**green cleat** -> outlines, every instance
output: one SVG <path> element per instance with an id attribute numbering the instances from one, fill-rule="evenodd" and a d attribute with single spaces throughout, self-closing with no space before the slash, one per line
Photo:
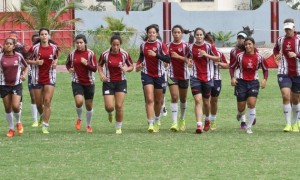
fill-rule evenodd
<path id="1" fill-rule="evenodd" d="M 110 114 L 112 115 L 109 114 L 108 116 L 108 120 L 111 124 L 112 123 L 114 119 L 114 115 Z"/>
<path id="2" fill-rule="evenodd" d="M 42 132 L 45 134 L 49 134 L 48 127 L 43 126 L 42 128 Z"/>
<path id="3" fill-rule="evenodd" d="M 292 127 L 291 124 L 286 124 L 285 128 L 282 130 L 285 132 L 291 132 L 292 131 Z"/>
<path id="4" fill-rule="evenodd" d="M 179 122 L 179 130 L 181 131 L 185 131 L 186 129 L 185 120 L 184 119 L 180 119 Z"/>
<path id="5" fill-rule="evenodd" d="M 40 124 L 36 121 L 35 121 L 32 123 L 32 127 L 38 127 L 39 125 Z"/>
<path id="6" fill-rule="evenodd" d="M 154 132 L 154 128 L 153 124 L 149 124 L 148 131 L 149 133 L 153 133 Z"/>
<path id="7" fill-rule="evenodd" d="M 215 121 L 211 121 L 211 125 L 210 129 L 212 130 L 216 130 L 217 126 Z"/>
<path id="8" fill-rule="evenodd" d="M 122 134 L 122 132 L 121 128 L 116 128 L 116 134 Z"/>
<path id="9" fill-rule="evenodd" d="M 154 130 L 152 131 L 156 133 L 159 132 L 160 127 L 159 123 L 154 123 L 153 127 L 154 125 Z"/>
<path id="10" fill-rule="evenodd" d="M 292 127 L 292 131 L 295 132 L 299 132 L 299 129 L 297 124 L 293 124 Z"/>
<path id="11" fill-rule="evenodd" d="M 173 123 L 170 129 L 171 131 L 175 132 L 179 131 L 179 129 L 177 123 Z"/>
<path id="12" fill-rule="evenodd" d="M 41 116 L 39 121 L 38 124 L 39 127 L 42 127 L 43 123 L 43 117 Z"/>

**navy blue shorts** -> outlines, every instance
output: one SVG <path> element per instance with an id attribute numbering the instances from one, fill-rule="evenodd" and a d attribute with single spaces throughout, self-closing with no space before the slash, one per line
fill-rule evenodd
<path id="1" fill-rule="evenodd" d="M 278 82 L 278 86 L 279 84 L 280 89 L 285 88 L 290 88 L 291 90 L 292 86 L 292 80 L 288 75 L 282 74 L 278 74 L 277 76 Z"/>
<path id="2" fill-rule="evenodd" d="M 30 74 L 28 74 L 28 89 L 31 90 L 33 89 L 33 85 L 31 81 L 32 81 L 32 75 Z"/>
<path id="3" fill-rule="evenodd" d="M 198 94 L 202 94 L 202 97 L 207 99 L 210 98 L 211 93 L 211 89 L 213 85 L 213 81 L 211 80 L 207 82 L 203 82 L 193 77 L 190 78 L 190 83 L 191 89 L 193 96 Z"/>
<path id="4" fill-rule="evenodd" d="M 300 76 L 294 76 L 296 77 L 291 77 L 292 82 L 292 86 L 291 91 L 294 93 L 300 93 Z"/>
<path id="5" fill-rule="evenodd" d="M 214 80 L 213 82 L 214 84 L 212 88 L 211 89 L 211 96 L 214 97 L 218 97 L 220 94 L 222 87 L 222 81 L 220 80 Z"/>
<path id="6" fill-rule="evenodd" d="M 22 83 L 20 83 L 20 84 L 12 86 L 4 85 L 0 85 L 0 92 L 1 98 L 3 98 L 9 94 L 18 95 L 22 97 Z"/>
<path id="7" fill-rule="evenodd" d="M 113 82 L 103 82 L 102 91 L 103 96 L 106 95 L 115 95 L 116 92 L 120 92 L 127 93 L 127 84 L 126 80 L 121 80 L 123 81 Z"/>
<path id="8" fill-rule="evenodd" d="M 93 99 L 94 95 L 95 87 L 95 85 L 82 85 L 78 83 L 72 82 L 72 86 L 73 94 L 74 98 L 76 95 L 83 95 L 86 100 L 91 99 Z"/>
<path id="9" fill-rule="evenodd" d="M 185 80 L 177 80 L 173 78 L 168 78 L 168 86 L 177 85 L 179 85 L 177 86 L 181 89 L 187 89 L 189 85 L 189 79 Z"/>
<path id="10" fill-rule="evenodd" d="M 164 75 L 160 77 L 156 78 L 154 78 L 150 76 L 149 75 L 142 72 L 141 73 L 141 79 L 143 86 L 149 85 L 150 84 L 154 85 L 154 88 L 157 89 L 163 89 L 165 92 L 166 88 L 166 84 L 165 77 Z"/>
<path id="11" fill-rule="evenodd" d="M 250 81 L 246 81 L 241 79 L 237 79 L 238 83 L 235 88 L 235 94 L 237 98 L 237 101 L 240 102 L 246 101 L 248 97 L 257 97 L 259 92 L 259 81 L 257 80 Z"/>

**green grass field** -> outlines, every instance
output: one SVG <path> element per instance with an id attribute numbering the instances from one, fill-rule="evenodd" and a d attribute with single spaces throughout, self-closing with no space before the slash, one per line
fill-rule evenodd
<path id="1" fill-rule="evenodd" d="M 196 126 L 193 110 L 194 101 L 189 90 L 188 99 L 188 109 L 186 114 L 187 132 L 174 133 L 169 131 L 171 120 L 170 111 L 167 117 L 162 117 L 162 130 L 156 134 L 148 134 L 147 129 L 147 124 L 139 72 L 127 74 L 128 84 L 128 92 L 125 102 L 125 116 L 122 135 L 115 135 L 114 124 L 108 123 L 101 92 L 101 83 L 96 75 L 96 92 L 94 101 L 93 134 L 86 134 L 85 129 L 79 132 L 75 130 L 74 126 L 76 115 L 71 89 L 70 76 L 66 73 L 60 73 L 56 76 L 58 80 L 52 104 L 52 114 L 50 124 L 50 135 L 43 135 L 40 128 L 31 128 L 30 102 L 27 88 L 24 84 L 24 96 L 22 121 L 25 129 L 23 136 L 16 136 L 12 138 L 5 137 L 7 125 L 2 104 L 0 108 L 2 115 L 0 123 L 0 179 L 298 179 L 299 171 L 298 167 L 300 154 L 299 133 L 284 133 L 282 130 L 285 124 L 282 113 L 281 97 L 277 82 L 275 70 L 270 70 L 270 74 L 266 89 L 260 91 L 257 103 L 257 123 L 253 129 L 254 133 L 249 135 L 239 129 L 239 122 L 235 119 L 236 113 L 236 101 L 233 95 L 233 89 L 230 85 L 228 71 L 223 70 L 223 90 L 219 99 L 219 111 L 217 119 L 218 130 L 200 134 L 193 134 Z M 166 98 L 168 108 L 170 103 L 170 97 L 168 92 Z"/>

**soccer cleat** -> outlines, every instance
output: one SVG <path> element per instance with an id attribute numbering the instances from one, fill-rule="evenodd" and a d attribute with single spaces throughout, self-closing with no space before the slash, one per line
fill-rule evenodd
<path id="1" fill-rule="evenodd" d="M 254 132 L 250 129 L 252 128 L 247 128 L 246 131 L 247 134 L 252 134 Z"/>
<path id="2" fill-rule="evenodd" d="M 299 132 L 299 129 L 297 124 L 293 124 L 292 127 L 292 131 L 295 132 Z"/>
<path id="3" fill-rule="evenodd" d="M 149 132 L 151 133 L 154 132 L 154 128 L 153 124 L 149 124 L 148 131 Z"/>
<path id="4" fill-rule="evenodd" d="M 155 122 L 153 126 L 154 126 L 153 132 L 159 132 L 160 126 L 158 122 L 157 123 Z"/>
<path id="5" fill-rule="evenodd" d="M 240 129 L 245 130 L 247 125 L 246 126 L 246 122 L 241 122 L 240 127 Z"/>
<path id="6" fill-rule="evenodd" d="M 210 121 L 209 120 L 205 120 L 204 131 L 209 131 L 210 127 Z"/>
<path id="7" fill-rule="evenodd" d="M 49 134 L 48 127 L 44 126 L 43 125 L 42 130 L 43 134 Z"/>
<path id="8" fill-rule="evenodd" d="M 19 135 L 21 135 L 24 131 L 22 124 L 23 123 L 17 123 L 16 125 L 18 132 Z"/>
<path id="9" fill-rule="evenodd" d="M 78 130 L 82 129 L 81 128 L 81 124 L 82 120 L 78 119 L 77 119 L 75 124 L 75 128 Z"/>
<path id="10" fill-rule="evenodd" d="M 242 117 L 242 115 L 241 114 L 237 114 L 236 117 L 237 121 L 240 121 Z"/>
<path id="11" fill-rule="evenodd" d="M 184 119 L 180 119 L 179 122 L 179 130 L 184 131 L 186 130 L 185 120 Z"/>
<path id="12" fill-rule="evenodd" d="M 256 123 L 256 118 L 254 118 L 254 120 L 252 124 L 253 125 L 257 124 Z"/>
<path id="13" fill-rule="evenodd" d="M 203 131 L 203 129 L 201 125 L 197 125 L 196 131 L 194 131 L 198 134 L 201 134 Z"/>
<path id="14" fill-rule="evenodd" d="M 284 132 L 288 132 L 292 131 L 292 127 L 291 124 L 286 124 L 285 128 L 283 130 Z"/>
<path id="15" fill-rule="evenodd" d="M 166 107 L 163 107 L 162 111 L 161 112 L 162 117 L 163 116 L 167 116 L 167 111 Z"/>
<path id="16" fill-rule="evenodd" d="M 34 127 L 38 127 L 39 125 L 38 121 L 34 121 L 31 126 Z"/>
<path id="17" fill-rule="evenodd" d="M 116 134 L 122 134 L 122 132 L 121 128 L 116 128 Z"/>
<path id="18" fill-rule="evenodd" d="M 41 115 L 38 125 L 40 127 L 42 127 L 43 123 L 43 117 Z"/>
<path id="19" fill-rule="evenodd" d="M 91 126 L 88 126 L 86 127 L 87 133 L 92 133 L 93 131 Z"/>
<path id="20" fill-rule="evenodd" d="M 177 123 L 173 123 L 170 129 L 171 131 L 175 132 L 179 131 L 179 129 Z"/>
<path id="21" fill-rule="evenodd" d="M 108 116 L 108 120 L 111 124 L 112 123 L 114 119 L 114 115 L 110 114 Z"/>
<path id="22" fill-rule="evenodd" d="M 13 129 L 9 129 L 8 133 L 5 135 L 8 137 L 13 137 L 15 135 L 15 131 Z"/>
<path id="23" fill-rule="evenodd" d="M 212 130 L 216 130 L 217 126 L 216 127 L 216 122 L 215 121 L 211 121 L 211 124 L 210 129 Z"/>

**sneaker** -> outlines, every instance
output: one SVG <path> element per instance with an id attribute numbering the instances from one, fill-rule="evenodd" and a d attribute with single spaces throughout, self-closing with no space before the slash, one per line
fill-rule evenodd
<path id="1" fill-rule="evenodd" d="M 116 134 L 122 134 L 122 132 L 121 128 L 116 128 Z"/>
<path id="2" fill-rule="evenodd" d="M 48 127 L 44 126 L 42 128 L 42 132 L 45 134 L 49 134 Z"/>
<path id="3" fill-rule="evenodd" d="M 159 123 L 154 123 L 153 127 L 154 125 L 153 132 L 159 132 L 160 127 Z"/>
<path id="4" fill-rule="evenodd" d="M 38 126 L 41 127 L 42 127 L 43 123 L 43 117 L 40 117 L 40 119 L 38 123 Z"/>
<path id="5" fill-rule="evenodd" d="M 197 125 L 196 132 L 197 134 L 201 134 L 203 131 L 203 129 L 201 125 Z"/>
<path id="6" fill-rule="evenodd" d="M 78 130 L 82 129 L 81 128 L 81 124 L 82 120 L 78 119 L 77 119 L 75 124 L 75 128 Z"/>
<path id="7" fill-rule="evenodd" d="M 39 125 L 38 121 L 34 121 L 31 126 L 34 127 L 38 127 Z"/>
<path id="8" fill-rule="evenodd" d="M 19 136 L 20 135 L 22 134 L 24 130 L 22 124 L 23 123 L 17 123 L 16 125 L 18 132 Z"/>
<path id="9" fill-rule="evenodd" d="M 250 129 L 252 128 L 247 128 L 246 131 L 247 134 L 252 134 L 254 132 Z"/>
<path id="10" fill-rule="evenodd" d="M 11 129 L 9 129 L 8 133 L 5 135 L 8 137 L 13 137 L 15 134 L 15 130 Z"/>
<path id="11" fill-rule="evenodd" d="M 110 114 L 108 116 L 108 120 L 111 124 L 112 123 L 114 119 L 114 115 Z"/>
<path id="12" fill-rule="evenodd" d="M 205 120 L 204 131 L 209 131 L 210 127 L 210 121 L 209 120 Z"/>
<path id="13" fill-rule="evenodd" d="M 242 115 L 241 114 L 237 114 L 236 117 L 237 121 L 240 121 L 242 117 Z"/>
<path id="14" fill-rule="evenodd" d="M 297 124 L 293 124 L 292 127 L 292 131 L 295 132 L 299 132 L 299 129 Z"/>
<path id="15" fill-rule="evenodd" d="M 285 128 L 283 130 L 284 132 L 288 132 L 292 131 L 292 127 L 291 124 L 286 124 Z"/>
<path id="16" fill-rule="evenodd" d="M 162 112 L 161 110 L 161 115 L 166 116 L 167 116 L 167 111 L 166 107 L 163 107 Z"/>
<path id="17" fill-rule="evenodd" d="M 184 131 L 186 130 L 185 120 L 184 119 L 180 119 L 179 122 L 179 130 Z"/>
<path id="18" fill-rule="evenodd" d="M 241 122 L 240 127 L 240 129 L 244 130 L 248 127 L 245 126 L 247 126 L 246 123 L 247 122 Z"/>
<path id="19" fill-rule="evenodd" d="M 175 132 L 179 131 L 178 124 L 177 123 L 173 123 L 170 129 L 171 131 Z"/>
<path id="20" fill-rule="evenodd" d="M 86 127 L 87 133 L 92 133 L 93 131 L 91 126 L 88 126 Z"/>
<path id="21" fill-rule="evenodd" d="M 216 127 L 216 122 L 215 121 L 211 121 L 211 124 L 210 129 L 212 130 L 216 130 L 217 126 Z"/>
<path id="22" fill-rule="evenodd" d="M 252 124 L 253 125 L 257 124 L 256 123 L 256 118 L 255 118 Z"/>
<path id="23" fill-rule="evenodd" d="M 149 124 L 148 131 L 149 132 L 151 133 L 154 132 L 154 128 L 153 124 Z"/>

